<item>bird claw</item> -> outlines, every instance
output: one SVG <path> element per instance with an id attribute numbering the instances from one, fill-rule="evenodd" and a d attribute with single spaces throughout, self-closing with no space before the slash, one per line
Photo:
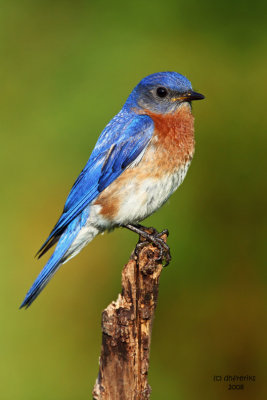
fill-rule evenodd
<path id="1" fill-rule="evenodd" d="M 170 249 L 169 247 L 162 238 L 162 237 L 165 233 L 168 237 L 169 232 L 167 231 L 169 230 L 164 230 L 164 231 L 157 233 L 154 237 L 155 240 L 152 243 L 156 245 L 159 250 L 159 255 L 157 258 L 158 261 L 162 260 L 166 262 L 163 265 L 163 267 L 165 267 L 170 263 L 171 259 Z"/>
<path id="2" fill-rule="evenodd" d="M 169 247 L 162 238 L 163 235 L 169 235 L 169 233 L 167 229 L 163 230 L 162 232 L 158 232 L 156 229 L 152 228 L 146 228 L 145 233 L 147 234 L 143 237 L 140 233 L 140 238 L 138 244 L 137 244 L 135 253 L 139 253 L 141 249 L 151 242 L 153 244 L 158 248 L 159 252 L 159 256 L 155 259 L 158 261 L 166 260 L 164 261 L 166 262 L 162 265 L 165 267 L 170 263 L 171 259 L 170 249 Z"/>

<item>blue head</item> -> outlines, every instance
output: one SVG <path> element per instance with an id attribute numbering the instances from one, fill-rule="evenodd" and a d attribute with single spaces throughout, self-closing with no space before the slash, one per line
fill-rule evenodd
<path id="1" fill-rule="evenodd" d="M 175 72 L 159 72 L 145 77 L 134 89 L 125 103 L 125 109 L 137 108 L 146 109 L 152 112 L 159 113 L 168 113 L 173 112 L 184 102 L 190 102 L 193 100 L 197 100 L 204 99 L 204 96 L 192 90 L 192 86 L 190 81 L 182 75 Z"/>

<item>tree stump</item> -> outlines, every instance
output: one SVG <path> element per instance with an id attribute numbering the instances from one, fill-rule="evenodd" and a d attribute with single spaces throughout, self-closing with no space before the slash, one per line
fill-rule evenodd
<path id="1" fill-rule="evenodd" d="M 122 291 L 117 300 L 112 302 L 102 313 L 102 345 L 99 366 L 99 372 L 93 392 L 93 399 L 98 400 L 149 400 L 151 389 L 147 381 L 149 365 L 149 355 L 151 340 L 153 318 L 157 302 L 160 275 L 162 270 L 162 259 L 158 260 L 160 252 L 154 245 L 145 243 L 143 249 L 137 246 L 129 261 L 124 267 L 122 273 Z M 166 242 L 168 235 L 164 234 L 161 238 Z M 139 243 L 145 240 L 141 237 Z"/>

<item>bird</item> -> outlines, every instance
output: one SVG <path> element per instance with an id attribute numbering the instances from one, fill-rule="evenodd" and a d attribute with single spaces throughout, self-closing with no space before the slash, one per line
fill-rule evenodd
<path id="1" fill-rule="evenodd" d="M 192 90 L 191 82 L 182 74 L 167 71 L 154 73 L 142 79 L 132 91 L 121 109 L 106 126 L 100 135 L 87 163 L 75 182 L 67 198 L 62 214 L 47 239 L 37 253 L 39 259 L 54 245 L 57 244 L 55 250 L 27 293 L 20 308 L 28 308 L 44 288 L 62 264 L 68 261 L 99 234 L 117 227 L 124 227 L 141 235 L 147 240 L 159 247 L 161 253 L 169 249 L 156 230 L 149 231 L 139 223 L 161 207 L 184 180 L 194 154 L 195 145 L 194 132 L 194 120 L 191 102 L 206 98 L 201 94 Z"/>

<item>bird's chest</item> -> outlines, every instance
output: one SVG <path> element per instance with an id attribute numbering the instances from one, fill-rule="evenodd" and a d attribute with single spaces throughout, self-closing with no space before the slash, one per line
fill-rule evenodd
<path id="1" fill-rule="evenodd" d="M 177 170 L 191 162 L 194 152 L 195 141 L 194 138 L 194 118 L 191 113 L 191 107 L 187 104 L 183 104 L 176 113 L 162 115 L 150 113 L 150 116 L 153 120 L 155 128 L 155 133 L 151 142 L 151 148 L 147 155 L 149 162 L 149 158 L 153 158 L 154 168 L 158 168 L 158 173 L 162 172 L 163 174 L 170 173 L 175 173 Z"/>
<path id="2" fill-rule="evenodd" d="M 148 179 L 143 179 L 142 191 L 146 192 L 147 204 L 156 209 L 162 205 L 179 186 L 183 182 L 191 162 L 194 152 L 194 119 L 191 113 L 191 107 L 187 104 L 181 106 L 178 112 L 165 116 L 154 114 L 150 114 L 155 126 L 155 133 L 139 167 L 142 167 L 137 173 L 137 175 L 146 173 Z"/>

